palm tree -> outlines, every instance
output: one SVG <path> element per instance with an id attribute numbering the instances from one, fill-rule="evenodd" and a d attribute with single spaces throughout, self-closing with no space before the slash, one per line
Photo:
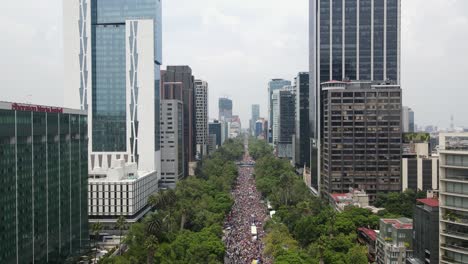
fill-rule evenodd
<path id="1" fill-rule="evenodd" d="M 118 254 L 121 255 L 121 241 L 123 230 L 124 229 L 125 229 L 127 223 L 126 219 L 122 214 L 118 219 L 116 223 L 116 226 L 120 231 L 119 241 Z"/>
<path id="2" fill-rule="evenodd" d="M 159 243 L 157 237 L 154 235 L 149 235 L 145 241 L 145 247 L 148 251 L 147 256 L 147 264 L 153 264 L 154 262 L 154 257 L 155 251 Z"/>
<path id="3" fill-rule="evenodd" d="M 97 243 L 99 239 L 99 234 L 103 227 L 102 223 L 98 222 L 92 224 L 91 229 L 94 236 L 95 244 L 95 248 L 94 257 L 95 261 L 97 257 Z"/>
<path id="4" fill-rule="evenodd" d="M 148 251 L 147 254 L 147 263 L 149 264 L 153 264 L 154 262 L 154 257 L 155 251 L 159 242 L 158 241 L 158 237 L 161 233 L 162 229 L 162 221 L 160 217 L 157 213 L 152 213 L 145 219 L 146 231 L 149 235 L 145 241 L 145 246 Z"/>
<path id="5" fill-rule="evenodd" d="M 174 190 L 170 189 L 165 191 L 160 192 L 155 195 L 151 195 L 148 200 L 148 203 L 158 209 L 163 209 L 169 207 L 170 207 L 174 204 L 177 199 L 176 195 Z"/>

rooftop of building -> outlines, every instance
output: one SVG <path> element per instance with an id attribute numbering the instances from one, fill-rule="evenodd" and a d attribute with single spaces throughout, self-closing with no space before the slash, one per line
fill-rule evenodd
<path id="1" fill-rule="evenodd" d="M 321 85 L 325 88 L 341 88 L 358 90 L 361 89 L 391 89 L 400 88 L 400 85 L 397 84 L 393 81 L 378 82 L 376 81 L 353 81 L 345 80 L 341 81 L 335 80 L 331 80 L 326 82 L 322 82 Z"/>
<path id="2" fill-rule="evenodd" d="M 373 241 L 376 241 L 377 237 L 377 232 L 375 230 L 361 227 L 362 228 L 358 228 L 358 231 L 363 233 Z"/>
<path id="3" fill-rule="evenodd" d="M 138 170 L 138 167 L 136 163 L 126 163 L 121 159 L 113 162 L 112 166 L 108 169 L 100 168 L 96 168 L 89 173 L 89 182 L 134 182 L 142 179 L 148 176 L 156 175 L 156 171 L 144 171 Z"/>
<path id="4" fill-rule="evenodd" d="M 19 111 L 29 112 L 50 113 L 72 114 L 83 115 L 87 115 L 87 112 L 83 110 L 77 109 L 68 108 L 56 106 L 50 106 L 40 105 L 25 103 L 20 103 L 12 102 L 0 101 L 0 109 L 6 110 Z"/>
<path id="5" fill-rule="evenodd" d="M 380 220 L 387 224 L 392 224 L 392 226 L 398 229 L 412 229 L 413 227 L 413 222 L 411 219 L 402 217 L 403 218 L 393 219 L 382 219 Z"/>
<path id="6" fill-rule="evenodd" d="M 424 199 L 417 199 L 417 201 L 425 205 L 432 207 L 438 207 L 439 205 L 439 200 L 436 198 L 426 198 Z"/>

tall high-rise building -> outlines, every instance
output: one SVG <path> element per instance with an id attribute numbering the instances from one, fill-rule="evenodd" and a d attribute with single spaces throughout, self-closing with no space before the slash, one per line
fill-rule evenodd
<path id="1" fill-rule="evenodd" d="M 312 142 L 311 159 L 311 168 L 312 174 L 321 175 L 320 169 L 321 147 L 323 139 L 323 107 L 321 103 L 321 84 L 330 80 L 373 81 L 381 82 L 389 80 L 396 84 L 400 84 L 401 0 L 309 0 L 309 34 L 310 38 L 309 45 L 310 87 L 310 126 Z M 312 186 L 320 186 L 320 177 L 312 182 Z"/>
<path id="2" fill-rule="evenodd" d="M 161 0 L 123 0 L 119 1 L 107 0 L 64 1 L 65 88 L 65 105 L 88 111 L 89 158 L 88 169 L 90 177 L 90 196 L 89 209 L 90 221 L 113 222 L 123 213 L 133 220 L 141 216 L 143 211 L 149 209 L 145 202 L 155 189 L 132 193 L 137 199 L 125 199 L 125 204 L 109 204 L 109 199 L 103 199 L 104 195 L 109 195 L 110 190 L 102 189 L 103 185 L 113 189 L 121 198 L 125 190 L 119 188 L 127 181 L 137 184 L 143 178 L 151 182 L 157 182 L 161 169 L 160 136 L 160 66 L 162 62 Z M 142 211 L 134 210 L 139 207 Z"/>
<path id="3" fill-rule="evenodd" d="M 222 122 L 218 121 L 219 120 L 214 120 L 214 121 L 209 123 L 209 133 L 210 135 L 214 135 L 215 141 L 215 148 L 221 146 L 222 142 Z"/>
<path id="4" fill-rule="evenodd" d="M 439 208 L 439 225 L 440 235 L 439 239 L 440 257 L 440 263 L 468 263 L 468 230 L 467 226 L 468 220 L 468 133 L 440 133 L 439 138 L 440 170 L 439 189 L 440 187 Z"/>
<path id="5" fill-rule="evenodd" d="M 278 103 L 279 108 L 278 109 L 278 135 L 277 152 L 279 157 L 284 158 L 293 159 L 293 137 L 295 133 L 295 108 L 296 104 L 295 101 L 296 97 L 294 89 L 286 90 L 288 89 L 277 90 L 279 96 Z"/>
<path id="6" fill-rule="evenodd" d="M 396 191 L 401 191 L 402 134 L 401 129 L 401 90 L 399 85 L 375 84 L 368 82 L 333 82 L 322 83 L 324 112 L 322 160 L 321 164 L 322 180 L 322 192 L 327 195 L 346 192 L 350 188 L 362 189 L 368 193 L 371 203 L 375 200 L 377 193 Z"/>
<path id="7" fill-rule="evenodd" d="M 222 121 L 231 122 L 233 114 L 233 103 L 231 99 L 225 98 L 219 98 L 218 104 L 219 108 L 219 120 Z"/>
<path id="8" fill-rule="evenodd" d="M 201 80 L 195 80 L 195 113 L 196 133 L 197 155 L 200 160 L 207 153 L 208 139 L 208 82 Z"/>
<path id="9" fill-rule="evenodd" d="M 87 195 L 88 185 L 88 135 L 86 111 L 53 107 L 0 102 L 0 203 L 1 226 L 0 231 L 0 263 L 62 263 L 66 258 L 80 253 L 80 249 L 88 244 L 88 200 Z"/>
<path id="10" fill-rule="evenodd" d="M 403 132 L 407 133 L 410 132 L 415 132 L 415 125 L 414 112 L 411 108 L 404 106 L 403 105 L 402 114 L 402 118 Z"/>
<path id="11" fill-rule="evenodd" d="M 162 87 L 169 85 L 173 85 L 173 83 L 181 83 L 182 85 L 183 93 L 184 115 L 183 119 L 184 123 L 184 157 L 185 165 L 184 171 L 187 176 L 188 174 L 188 163 L 195 161 L 196 142 L 195 129 L 195 96 L 194 77 L 192 74 L 192 69 L 188 66 L 167 66 L 167 68 L 161 75 Z"/>
<path id="12" fill-rule="evenodd" d="M 291 81 L 286 80 L 282 79 L 273 79 L 269 81 L 268 86 L 268 98 L 269 102 L 268 106 L 269 118 L 269 130 L 273 132 L 274 123 L 273 118 L 274 120 L 273 107 L 273 95 L 274 91 L 278 90 L 286 86 L 290 86 L 291 85 Z M 268 142 L 273 143 L 272 138 L 270 138 Z"/>
<path id="13" fill-rule="evenodd" d="M 309 72 L 300 72 L 295 79 L 296 97 L 295 133 L 294 161 L 295 161 L 297 165 L 301 167 L 305 165 L 310 167 L 310 140 L 309 111 Z"/>
<path id="14" fill-rule="evenodd" d="M 251 135 L 254 135 L 255 133 L 255 128 L 257 120 L 259 120 L 260 116 L 260 105 L 256 104 L 255 104 L 251 106 L 251 114 L 250 127 L 249 127 Z"/>
<path id="15" fill-rule="evenodd" d="M 165 187 L 175 188 L 178 181 L 183 178 L 185 174 L 184 167 L 184 156 L 183 113 L 184 109 L 182 99 L 182 95 L 183 93 L 181 85 L 173 85 L 169 91 L 165 88 L 161 96 L 161 147 L 162 151 L 161 166 L 161 180 L 160 184 Z"/>

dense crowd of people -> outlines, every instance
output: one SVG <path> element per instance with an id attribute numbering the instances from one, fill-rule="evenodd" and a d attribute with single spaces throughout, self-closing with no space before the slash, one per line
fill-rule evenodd
<path id="1" fill-rule="evenodd" d="M 255 181 L 252 175 L 253 171 L 253 166 L 240 166 L 238 179 L 232 193 L 234 200 L 234 204 L 226 219 L 224 227 L 225 233 L 223 239 L 226 246 L 226 258 L 225 263 L 231 264 L 247 264 L 258 263 L 267 264 L 272 262 L 262 256 L 264 245 L 262 241 L 265 235 L 263 226 L 268 216 L 267 206 L 262 202 L 260 193 L 256 189 Z M 243 164 L 254 164 L 247 151 L 243 159 Z"/>

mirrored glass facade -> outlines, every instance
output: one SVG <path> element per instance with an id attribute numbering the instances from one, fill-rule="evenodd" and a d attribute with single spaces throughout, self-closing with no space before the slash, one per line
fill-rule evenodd
<path id="1" fill-rule="evenodd" d="M 159 150 L 159 108 L 160 102 L 159 91 L 161 55 L 161 5 L 160 0 L 96 0 L 91 3 L 92 25 L 91 30 L 92 38 L 91 42 L 92 48 L 92 93 L 93 97 L 92 104 L 92 152 L 127 152 L 127 133 L 126 84 L 126 44 L 127 46 L 125 21 L 133 19 L 150 19 L 154 21 L 155 44 L 155 121 L 155 151 Z"/>
<path id="2" fill-rule="evenodd" d="M 88 239 L 87 190 L 88 145 L 87 128 L 87 114 L 57 113 L 18 111 L 10 110 L 0 107 L 0 164 L 0 216 L 1 220 L 0 231 L 0 263 L 61 263 L 70 256 L 75 256 L 87 245 Z"/>

